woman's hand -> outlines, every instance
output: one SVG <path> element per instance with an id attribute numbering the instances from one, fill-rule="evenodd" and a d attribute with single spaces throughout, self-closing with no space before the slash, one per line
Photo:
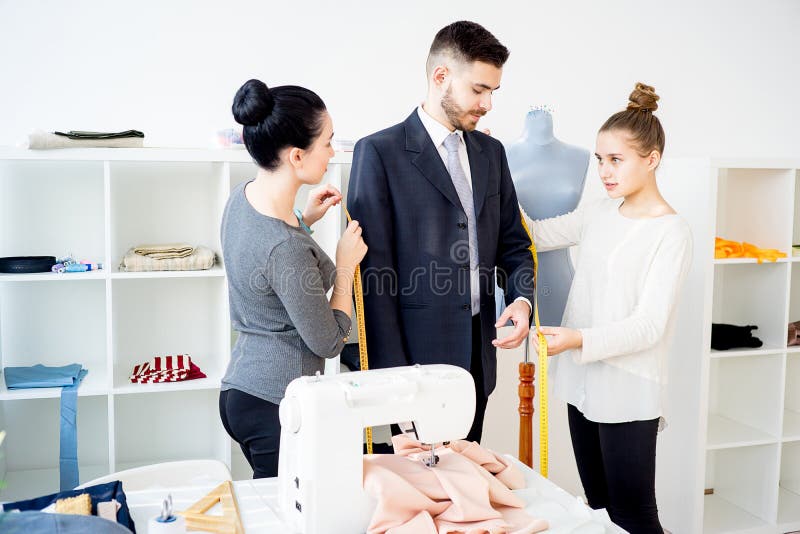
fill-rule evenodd
<path id="1" fill-rule="evenodd" d="M 338 205 L 342 200 L 342 194 L 338 189 L 331 185 L 327 184 L 323 184 L 311 190 L 309 196 L 303 215 L 303 222 L 309 227 L 323 217 L 329 208 Z"/>
<path id="2" fill-rule="evenodd" d="M 554 356 L 568 350 L 581 348 L 583 339 L 580 331 L 575 329 L 560 327 L 540 327 L 539 332 L 547 337 L 548 349 L 548 356 Z"/>
<path id="3" fill-rule="evenodd" d="M 337 246 L 336 257 L 336 265 L 337 269 L 345 269 L 351 272 L 355 270 L 356 265 L 360 263 L 368 249 L 361 235 L 362 229 L 357 221 L 353 220 L 349 224 L 339 241 Z"/>

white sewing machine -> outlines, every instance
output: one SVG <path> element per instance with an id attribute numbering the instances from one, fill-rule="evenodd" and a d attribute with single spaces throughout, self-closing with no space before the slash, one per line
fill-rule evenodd
<path id="1" fill-rule="evenodd" d="M 366 531 L 376 503 L 363 489 L 363 436 L 365 427 L 412 421 L 420 441 L 431 444 L 465 438 L 471 426 L 475 409 L 475 395 L 473 378 L 465 369 L 449 365 L 424 365 L 311 377 L 302 377 L 290 382 L 280 406 L 281 435 L 279 465 L 279 505 L 285 522 L 296 532 L 307 534 L 352 534 Z"/>

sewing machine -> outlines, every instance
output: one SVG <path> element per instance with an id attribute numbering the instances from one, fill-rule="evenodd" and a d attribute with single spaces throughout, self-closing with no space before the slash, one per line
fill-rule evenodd
<path id="1" fill-rule="evenodd" d="M 281 437 L 278 481 L 279 489 L 279 505 L 284 521 L 296 532 L 306 534 L 351 534 L 365 532 L 377 502 L 363 490 L 363 436 L 365 427 L 408 421 L 413 421 L 419 441 L 430 444 L 465 438 L 471 426 L 475 409 L 474 381 L 468 371 L 448 364 L 418 366 L 364 371 L 332 375 L 299 378 L 291 382 L 280 405 Z"/>

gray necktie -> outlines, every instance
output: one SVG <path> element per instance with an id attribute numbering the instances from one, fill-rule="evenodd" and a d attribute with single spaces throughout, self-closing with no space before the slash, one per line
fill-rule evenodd
<path id="1" fill-rule="evenodd" d="M 480 310 L 480 300 L 478 268 L 478 244 L 474 203 L 472 190 L 460 161 L 458 149 L 460 141 L 458 134 L 452 133 L 446 137 L 443 144 L 447 151 L 447 167 L 459 198 L 467 218 L 469 255 L 471 302 L 472 315 L 478 314 Z M 459 251 L 455 251 L 455 256 L 459 255 Z"/>

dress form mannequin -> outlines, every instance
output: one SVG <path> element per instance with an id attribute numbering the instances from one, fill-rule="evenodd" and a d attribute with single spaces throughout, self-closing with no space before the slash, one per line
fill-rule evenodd
<path id="1" fill-rule="evenodd" d="M 536 109 L 527 114 L 523 133 L 520 138 L 507 147 L 507 159 L 519 201 L 526 214 L 534 220 L 549 218 L 568 213 L 576 208 L 582 196 L 590 157 L 588 150 L 561 142 L 553 136 L 552 116 L 548 111 Z M 539 266 L 538 275 L 538 302 L 541 325 L 560 326 L 574 272 L 568 248 L 538 253 Z M 497 288 L 498 317 L 503 303 L 502 289 Z"/>

